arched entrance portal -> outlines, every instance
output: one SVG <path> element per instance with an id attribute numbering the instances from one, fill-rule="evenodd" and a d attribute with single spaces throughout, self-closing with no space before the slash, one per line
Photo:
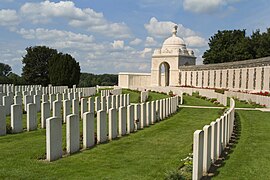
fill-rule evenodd
<path id="1" fill-rule="evenodd" d="M 162 62 L 159 67 L 159 86 L 169 86 L 170 84 L 170 67 L 168 63 L 166 62 Z"/>

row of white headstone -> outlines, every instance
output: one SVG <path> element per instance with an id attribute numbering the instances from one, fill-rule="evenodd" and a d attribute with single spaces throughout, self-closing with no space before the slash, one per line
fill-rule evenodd
<path id="1" fill-rule="evenodd" d="M 118 95 L 122 94 L 122 89 L 120 88 L 116 88 L 118 89 L 106 90 L 101 90 L 101 96 Z"/>
<path id="2" fill-rule="evenodd" d="M 228 144 L 231 138 L 233 132 L 234 122 L 235 102 L 231 97 L 230 102 L 230 108 L 219 118 L 215 121 L 211 122 L 210 125 L 205 125 L 202 130 L 197 130 L 194 132 L 193 147 L 193 165 L 192 180 L 198 180 L 202 178 L 202 176 L 207 175 L 209 169 L 212 163 L 214 163 L 220 156 L 222 152 Z"/>
<path id="3" fill-rule="evenodd" d="M 107 121 L 106 110 L 102 109 L 97 111 L 96 128 L 96 142 L 95 139 L 95 120 L 93 112 L 87 112 L 83 113 L 83 147 L 84 149 L 92 147 L 96 144 L 103 143 L 133 132 L 138 129 L 142 129 L 169 116 L 177 111 L 178 101 L 178 96 L 145 103 L 118 107 L 120 109 L 110 108 L 108 114 L 108 119 Z M 61 158 L 63 154 L 62 145 L 62 118 L 58 116 L 54 116 L 46 119 L 46 159 L 49 161 L 53 161 Z M 80 138 L 79 119 L 79 115 L 75 113 L 66 116 L 66 148 L 68 155 L 80 151 Z"/>
<path id="4" fill-rule="evenodd" d="M 37 113 L 41 110 L 41 128 L 46 128 L 46 119 L 51 116 L 51 109 L 53 112 L 53 116 L 59 116 L 63 117 L 64 124 L 66 121 L 66 117 L 70 114 L 79 114 L 79 110 L 80 108 L 79 103 L 79 99 L 81 99 L 81 119 L 84 112 L 96 112 L 100 110 L 104 110 L 108 112 L 109 108 L 115 108 L 117 109 L 121 106 L 126 106 L 130 104 L 130 100 L 129 94 L 118 95 L 114 96 L 91 97 L 89 99 L 80 97 L 80 93 L 60 93 L 56 95 L 51 93 L 50 95 L 44 94 L 42 96 L 42 104 L 39 95 L 33 95 L 35 96 L 28 95 L 24 96 L 25 111 L 27 112 L 27 130 L 29 131 L 38 129 L 37 128 L 38 123 L 37 118 Z M 19 133 L 23 131 L 23 126 L 22 119 L 23 111 L 22 96 L 14 96 L 14 104 L 4 106 L 0 106 L 0 113 L 1 111 L 0 122 L 1 127 L 0 131 L 0 135 L 6 135 L 6 115 L 11 114 L 11 125 L 12 133 Z M 4 102 L 8 102 L 8 104 L 11 104 L 11 98 L 4 96 Z M 63 116 L 62 113 L 62 108 L 63 110 Z"/>

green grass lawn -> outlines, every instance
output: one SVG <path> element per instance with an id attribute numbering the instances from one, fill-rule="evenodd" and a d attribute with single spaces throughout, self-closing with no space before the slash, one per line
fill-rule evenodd
<path id="1" fill-rule="evenodd" d="M 263 107 L 257 104 L 251 104 L 245 101 L 235 100 L 235 107 L 238 108 L 260 108 Z"/>
<path id="2" fill-rule="evenodd" d="M 162 179 L 166 171 L 176 169 L 181 164 L 180 160 L 188 155 L 191 151 L 193 132 L 197 129 L 201 129 L 204 125 L 209 123 L 217 118 L 220 110 L 214 109 L 199 109 L 183 108 L 179 113 L 168 119 L 132 134 L 102 145 L 98 145 L 92 149 L 81 152 L 50 163 L 37 159 L 45 156 L 45 130 L 40 130 L 18 134 L 9 135 L 0 137 L 0 177 L 3 179 L 75 179 L 81 178 L 88 179 Z M 65 126 L 63 126 L 63 132 L 65 135 Z M 62 140 L 64 145 L 65 139 Z"/>
<path id="3" fill-rule="evenodd" d="M 194 96 L 183 95 L 183 103 L 184 105 L 197 106 L 213 106 L 211 107 L 219 106 L 209 101 L 202 99 L 198 98 Z"/>
<path id="4" fill-rule="evenodd" d="M 123 89 L 122 92 L 124 94 L 130 94 L 130 102 L 133 103 L 139 103 L 140 101 L 140 92 L 133 91 L 128 89 Z M 169 95 L 153 92 L 150 91 L 149 94 L 149 96 L 148 100 L 151 101 L 157 100 L 165 98 L 170 97 Z"/>
<path id="5" fill-rule="evenodd" d="M 218 175 L 213 178 L 218 179 L 270 179 L 270 150 L 270 132 L 269 134 L 270 126 L 270 113 L 257 111 L 240 111 L 239 109 L 238 113 L 240 117 L 241 127 L 241 133 L 238 142 L 232 150 L 232 152 L 228 155 L 228 159 L 224 161 L 224 166 L 218 169 Z"/>

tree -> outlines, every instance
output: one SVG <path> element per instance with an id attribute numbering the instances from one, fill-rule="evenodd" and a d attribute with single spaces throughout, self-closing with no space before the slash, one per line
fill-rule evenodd
<path id="1" fill-rule="evenodd" d="M 11 82 L 12 84 L 17 85 L 22 85 L 26 84 L 23 78 L 16 74 L 12 72 L 10 74 L 9 72 L 8 78 Z"/>
<path id="2" fill-rule="evenodd" d="M 59 54 L 55 55 L 50 59 L 49 64 L 49 75 L 50 83 L 53 85 L 66 85 L 70 87 L 71 87 L 76 84 L 77 85 L 79 84 L 80 76 L 80 66 L 79 64 L 71 55 L 67 54 L 57 53 Z"/>
<path id="3" fill-rule="evenodd" d="M 253 48 L 252 51 L 254 58 L 258 58 L 263 57 L 270 56 L 270 28 L 268 28 L 266 32 L 262 33 L 260 33 L 260 30 L 256 30 L 256 31 L 252 33 L 251 38 L 251 44 Z"/>
<path id="4" fill-rule="evenodd" d="M 268 28 L 266 32 L 261 33 L 260 30 L 255 30 L 250 37 L 246 37 L 245 30 L 229 30 L 219 31 L 213 36 L 209 40 L 209 50 L 206 51 L 203 56 L 204 59 L 203 64 L 217 63 L 237 61 L 255 58 L 258 58 L 270 56 L 270 28 Z"/>
<path id="5" fill-rule="evenodd" d="M 48 72 L 49 67 L 48 65 L 50 60 L 53 56 L 57 54 L 57 50 L 44 46 L 37 46 L 33 47 L 30 47 L 26 48 L 27 53 L 23 58 L 22 62 L 24 66 L 22 70 L 22 76 L 28 84 L 40 84 L 44 86 L 46 86 L 50 83 L 49 74 L 49 70 Z"/>
<path id="6" fill-rule="evenodd" d="M 12 69 L 8 64 L 0 63 L 0 76 L 7 76 L 12 70 Z"/>
<path id="7" fill-rule="evenodd" d="M 226 30 L 222 31 L 219 31 L 213 36 L 209 39 L 209 50 L 206 51 L 203 56 L 204 60 L 203 62 L 204 64 L 217 63 L 229 62 L 243 60 L 253 58 L 251 51 L 249 51 L 253 48 L 250 46 L 250 39 L 244 35 L 246 35 L 246 34 L 245 30 Z"/>
<path id="8" fill-rule="evenodd" d="M 118 81 L 118 75 L 111 74 L 107 74 L 95 75 L 91 73 L 82 73 L 80 79 L 79 87 L 92 87 L 98 85 L 108 86 L 117 85 Z"/>

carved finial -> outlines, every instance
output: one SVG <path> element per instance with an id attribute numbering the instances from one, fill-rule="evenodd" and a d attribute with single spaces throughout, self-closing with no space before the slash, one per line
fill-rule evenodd
<path id="1" fill-rule="evenodd" d="M 176 24 L 173 28 L 172 32 L 174 37 L 175 36 L 176 36 L 178 26 Z"/>

